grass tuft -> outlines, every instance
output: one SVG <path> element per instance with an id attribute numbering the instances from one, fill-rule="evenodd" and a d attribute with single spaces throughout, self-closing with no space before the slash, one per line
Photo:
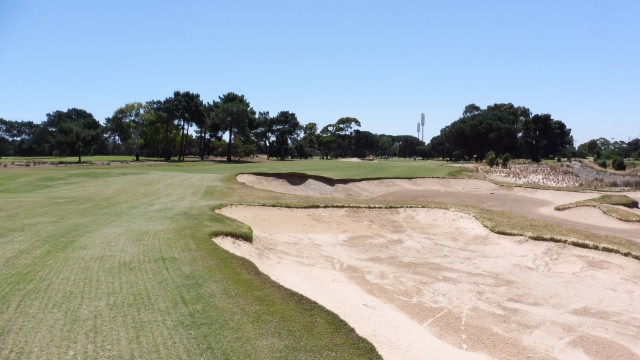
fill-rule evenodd
<path id="1" fill-rule="evenodd" d="M 578 207 L 594 207 L 600 209 L 605 214 L 619 220 L 629 222 L 640 222 L 640 215 L 633 212 L 621 209 L 620 207 L 625 207 L 631 209 L 638 208 L 638 201 L 625 195 L 611 194 L 606 194 L 599 197 L 556 206 L 554 210 L 562 211 Z"/>

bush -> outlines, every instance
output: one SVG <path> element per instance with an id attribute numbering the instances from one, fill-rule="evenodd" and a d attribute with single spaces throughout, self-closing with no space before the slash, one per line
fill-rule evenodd
<path id="1" fill-rule="evenodd" d="M 601 159 L 596 162 L 596 164 L 600 167 L 606 169 L 607 167 L 607 163 L 605 159 Z"/>
<path id="2" fill-rule="evenodd" d="M 497 160 L 495 152 L 491 151 L 490 151 L 486 154 L 485 159 L 486 164 L 490 167 L 492 167 L 496 166 L 497 162 Z"/>
<path id="3" fill-rule="evenodd" d="M 612 167 L 613 169 L 618 171 L 622 171 L 626 170 L 626 165 L 624 161 L 621 157 L 617 157 L 612 160 Z"/>
<path id="4" fill-rule="evenodd" d="M 509 167 L 509 163 L 511 159 L 510 154 L 508 153 L 504 154 L 500 157 L 500 164 L 502 168 L 507 168 Z"/>
<path id="5" fill-rule="evenodd" d="M 423 159 L 425 159 L 429 157 L 429 150 L 427 146 L 420 146 L 416 147 L 416 154 Z"/>

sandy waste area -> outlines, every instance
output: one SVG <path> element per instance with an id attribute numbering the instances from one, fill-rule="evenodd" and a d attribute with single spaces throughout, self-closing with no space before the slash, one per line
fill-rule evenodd
<path id="1" fill-rule="evenodd" d="M 291 209 L 260 207 L 233 206 L 222 209 L 220 213 L 251 225 L 254 232 L 254 244 L 227 238 L 213 239 L 222 247 L 253 262 L 266 274 L 278 282 L 316 301 L 344 319 L 361 335 L 371 341 L 385 359 L 553 359 L 640 359 L 640 262 L 626 257 L 553 243 L 531 241 L 524 237 L 508 237 L 491 233 L 471 216 L 460 212 L 435 209 Z M 469 197 L 492 208 L 502 208 L 492 202 L 520 200 L 520 205 L 503 205 L 524 208 L 523 213 L 542 218 L 551 217 L 555 205 L 597 196 L 592 194 L 523 189 L 505 189 L 480 180 L 384 180 L 332 186 L 311 181 L 292 181 L 243 175 L 238 180 L 254 186 L 274 191 L 318 196 L 387 198 L 427 194 L 435 198 L 450 196 L 457 200 Z M 592 226 L 596 220 L 600 232 L 622 234 L 640 241 L 640 224 L 627 224 L 607 217 L 597 210 L 582 208 L 558 213 L 574 226 Z"/>

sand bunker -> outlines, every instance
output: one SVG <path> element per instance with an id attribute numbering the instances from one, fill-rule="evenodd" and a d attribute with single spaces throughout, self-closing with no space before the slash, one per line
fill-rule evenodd
<path id="1" fill-rule="evenodd" d="M 338 314 L 375 345 L 386 359 L 537 358 L 607 359 L 640 359 L 640 314 L 636 309 L 640 296 L 640 262 L 620 256 L 551 243 L 534 242 L 522 237 L 505 237 L 491 233 L 471 216 L 457 212 L 429 209 L 288 209 L 257 207 L 230 207 L 220 211 L 253 227 L 255 239 L 253 244 L 221 238 L 215 241 L 223 247 L 254 262 L 264 272 L 282 284 L 311 298 Z M 465 204 L 506 211 L 585 230 L 640 241 L 640 224 L 624 222 L 608 217 L 596 208 L 577 208 L 561 212 L 553 210 L 555 206 L 596 197 L 600 194 L 542 190 L 499 186 L 486 181 L 466 179 L 424 179 L 345 182 L 301 175 L 277 176 L 239 175 L 238 180 L 248 185 L 270 191 L 308 196 L 389 200 L 432 201 Z M 640 193 L 628 193 L 637 200 Z"/>
<path id="2" fill-rule="evenodd" d="M 252 261 L 264 272 L 280 283 L 317 301 L 343 318 L 376 346 L 385 359 L 543 358 L 600 359 L 640 359 L 640 313 L 636 310 L 640 299 L 640 262 L 625 257 L 552 243 L 536 242 L 519 237 L 506 237 L 491 233 L 472 217 L 462 213 L 430 209 L 403 209 L 383 210 L 361 209 L 290 209 L 234 206 L 220 210 L 224 214 L 249 224 L 254 230 L 254 244 L 223 238 L 215 239 L 221 246 Z"/>
<path id="3" fill-rule="evenodd" d="M 640 223 L 627 223 L 604 215 L 600 210 L 593 208 L 579 208 L 563 211 L 554 210 L 555 206 L 598 197 L 600 193 L 589 193 L 545 190 L 499 186 L 487 181 L 471 179 L 440 179 L 432 178 L 410 179 L 392 179 L 346 182 L 335 181 L 301 175 L 263 176 L 244 174 L 237 176 L 239 181 L 256 188 L 283 193 L 308 196 L 348 198 L 363 198 L 387 200 L 436 201 L 474 205 L 490 209 L 507 211 L 596 233 L 616 236 L 640 242 Z M 640 193 L 628 193 L 633 197 L 639 197 Z"/>

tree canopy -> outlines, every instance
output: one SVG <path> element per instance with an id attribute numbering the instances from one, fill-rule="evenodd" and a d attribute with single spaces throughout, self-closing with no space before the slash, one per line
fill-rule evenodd
<path id="1" fill-rule="evenodd" d="M 538 162 L 542 158 L 563 154 L 574 145 L 571 132 L 562 121 L 553 119 L 550 114 L 532 115 L 528 108 L 507 103 L 501 103 L 488 106 L 485 110 L 474 104 L 466 105 L 462 117 L 442 129 L 439 136 L 432 138 L 427 149 L 430 154 L 437 157 L 458 159 L 462 158 L 482 160 L 488 152 L 492 151 L 498 154 L 508 154 L 522 157 L 526 156 Z"/>
<path id="2" fill-rule="evenodd" d="M 61 155 L 74 155 L 78 157 L 78 162 L 81 162 L 81 156 L 87 153 L 91 153 L 92 147 L 98 144 L 101 139 L 101 124 L 88 112 L 82 109 L 72 108 L 64 112 L 60 110 L 47 114 L 47 119 L 42 126 L 51 134 L 52 144 L 53 148 Z"/>
<path id="3" fill-rule="evenodd" d="M 218 102 L 215 102 L 213 109 L 213 119 L 219 125 L 219 129 L 224 132 L 228 132 L 227 161 L 232 161 L 233 149 L 233 143 L 234 135 L 245 141 L 249 141 L 251 137 L 251 130 L 255 130 L 256 126 L 256 113 L 250 105 L 249 101 L 243 95 L 239 95 L 233 92 L 229 92 L 220 97 Z"/>
<path id="4" fill-rule="evenodd" d="M 553 118 L 550 114 L 532 114 L 528 108 L 507 103 L 497 103 L 483 108 L 473 103 L 465 106 L 460 117 L 446 126 L 426 144 L 414 135 L 393 135 L 377 134 L 361 129 L 361 120 L 346 115 L 320 128 L 315 121 L 302 125 L 295 112 L 284 110 L 273 116 L 267 111 L 256 112 L 244 95 L 229 92 L 208 103 L 202 101 L 199 94 L 186 91 L 177 91 L 163 100 L 128 103 L 115 110 L 112 116 L 106 118 L 103 126 L 86 110 L 74 108 L 63 111 L 57 110 L 46 115 L 46 120 L 41 123 L 0 119 L 0 155 L 27 156 L 40 155 L 77 156 L 79 161 L 87 154 L 133 154 L 170 160 L 177 155 L 179 161 L 184 161 L 186 156 L 226 156 L 228 162 L 235 157 L 251 156 L 260 153 L 283 160 L 287 158 L 304 158 L 316 156 L 326 159 L 353 157 L 409 157 L 481 160 L 491 151 L 498 156 L 527 157 L 536 161 L 555 156 L 590 156 L 612 158 L 640 157 L 640 138 L 627 142 L 604 138 L 592 139 L 575 149 L 570 129 L 561 121 Z"/>

